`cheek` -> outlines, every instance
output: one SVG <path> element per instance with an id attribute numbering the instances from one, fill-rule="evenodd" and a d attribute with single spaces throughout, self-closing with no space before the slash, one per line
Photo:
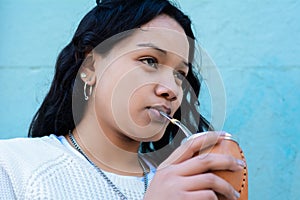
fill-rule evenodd
<path id="1" fill-rule="evenodd" d="M 134 111 L 142 102 L 141 98 L 143 94 L 139 92 L 139 88 L 144 84 L 144 81 L 138 78 L 139 74 L 134 71 L 139 71 L 137 70 L 133 70 L 127 72 L 116 82 L 114 87 L 112 88 L 111 107 L 115 118 L 119 124 L 120 127 L 130 126 L 134 126 L 136 124 L 134 119 L 137 112 Z M 132 107 L 131 104 L 135 104 L 135 108 Z"/>
<path id="2" fill-rule="evenodd" d="M 149 106 L 149 98 L 153 92 L 153 82 L 148 79 L 140 68 L 136 68 L 126 72 L 123 76 L 119 77 L 118 81 L 114 83 L 114 85 L 111 89 L 110 107 L 113 119 L 118 129 L 128 136 L 132 138 L 138 138 L 143 139 L 143 137 L 148 138 L 161 132 L 162 128 L 162 124 L 153 125 L 153 123 L 150 123 L 151 120 L 148 115 L 148 111 L 146 107 Z"/>
<path id="3" fill-rule="evenodd" d="M 150 119 L 147 107 L 152 105 L 150 100 L 153 93 L 153 84 L 147 84 L 145 83 L 144 85 L 140 86 L 131 94 L 128 104 L 130 116 L 131 116 L 133 121 L 139 126 L 142 127 L 146 127 L 151 121 L 151 117 Z"/>
<path id="4" fill-rule="evenodd" d="M 113 85 L 111 84 L 106 84 L 108 83 L 106 79 L 107 78 L 102 78 L 97 84 L 94 90 L 95 96 L 94 107 L 93 107 L 95 114 L 97 118 L 98 125 L 100 129 L 107 127 L 115 126 L 115 123 L 113 119 L 112 106 L 112 92 Z"/>
<path id="5" fill-rule="evenodd" d="M 96 87 L 94 88 L 95 98 L 94 104 L 94 108 L 93 108 L 97 118 L 98 125 L 101 129 L 105 128 L 116 129 L 118 128 L 117 124 L 117 120 L 115 119 L 114 106 L 118 109 L 126 107 L 121 103 L 124 103 L 124 98 L 120 97 L 125 95 L 121 93 L 125 91 L 118 90 L 120 78 L 124 72 L 118 69 L 119 65 L 114 64 L 102 69 L 101 66 L 98 66 Z M 115 96 L 117 92 L 119 96 Z"/>
<path id="6" fill-rule="evenodd" d="M 179 93 L 178 92 L 177 100 L 173 101 L 172 104 L 173 109 L 172 114 L 174 114 L 178 109 L 181 105 L 183 96 L 183 93 L 181 89 Z"/>

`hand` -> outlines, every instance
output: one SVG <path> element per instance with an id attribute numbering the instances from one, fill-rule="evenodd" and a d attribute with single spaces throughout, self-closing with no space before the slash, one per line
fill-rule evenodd
<path id="1" fill-rule="evenodd" d="M 192 138 L 178 148 L 159 166 L 155 175 L 145 195 L 144 200 L 164 200 L 168 199 L 177 200 L 188 199 L 190 200 L 195 199 L 199 200 L 204 199 L 206 200 L 211 199 L 218 200 L 216 193 L 222 194 L 225 198 L 234 200 L 239 198 L 239 194 L 228 182 L 210 172 L 217 170 L 229 170 L 231 171 L 242 170 L 244 163 L 231 156 L 219 154 L 209 154 L 198 156 L 199 155 L 193 156 L 201 149 L 209 147 L 214 145 L 222 140 L 222 136 L 225 132 L 207 132 L 207 134 Z"/>

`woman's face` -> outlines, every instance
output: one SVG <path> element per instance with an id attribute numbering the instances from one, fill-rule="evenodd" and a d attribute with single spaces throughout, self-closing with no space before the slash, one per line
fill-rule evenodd
<path id="1" fill-rule="evenodd" d="M 183 93 L 181 84 L 189 69 L 187 64 L 189 47 L 187 38 L 181 26 L 173 19 L 165 15 L 161 15 L 134 31 L 132 35 L 120 41 L 105 55 L 94 54 L 94 66 L 96 78 L 96 82 L 94 92 L 95 98 L 92 106 L 95 111 L 98 123 L 103 132 L 110 135 L 108 137 L 119 137 L 124 135 L 128 138 L 139 141 L 155 141 L 161 138 L 164 132 L 168 122 L 159 114 L 160 110 L 172 116 L 179 107 L 182 99 Z"/>

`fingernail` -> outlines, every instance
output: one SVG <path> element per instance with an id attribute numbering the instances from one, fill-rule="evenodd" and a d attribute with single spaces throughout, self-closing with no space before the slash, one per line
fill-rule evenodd
<path id="1" fill-rule="evenodd" d="M 237 163 L 239 166 L 246 167 L 246 165 L 244 161 L 242 160 L 237 159 Z"/>
<path id="2" fill-rule="evenodd" d="M 222 136 L 224 136 L 228 133 L 225 131 L 219 131 L 219 135 Z"/>
<path id="3" fill-rule="evenodd" d="M 234 191 L 234 195 L 237 199 L 240 198 L 240 193 L 235 190 Z"/>
<path id="4" fill-rule="evenodd" d="M 186 141 L 190 140 L 203 136 L 207 134 L 207 132 L 201 132 L 197 133 L 183 139 L 182 143 L 186 142 Z"/>

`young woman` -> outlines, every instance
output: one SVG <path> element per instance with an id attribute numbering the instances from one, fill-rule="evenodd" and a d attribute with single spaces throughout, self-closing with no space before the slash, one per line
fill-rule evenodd
<path id="1" fill-rule="evenodd" d="M 192 65 L 195 49 L 194 36 L 189 18 L 167 0 L 103 0 L 82 19 L 74 36 L 71 41 L 58 56 L 54 78 L 50 90 L 30 125 L 29 138 L 19 138 L 0 142 L 0 190 L 1 198 L 8 199 L 176 199 L 217 199 L 217 193 L 229 199 L 237 199 L 239 195 L 228 182 L 209 172 L 215 170 L 242 170 L 245 164 L 241 161 L 229 156 L 210 154 L 205 157 L 192 156 L 202 147 L 210 146 L 222 140 L 223 133 L 211 131 L 204 135 L 194 138 L 179 146 L 182 136 L 178 129 L 167 122 L 159 112 L 163 112 L 180 120 L 196 133 L 210 130 L 210 126 L 199 112 L 197 97 L 200 89 L 199 75 Z"/>

